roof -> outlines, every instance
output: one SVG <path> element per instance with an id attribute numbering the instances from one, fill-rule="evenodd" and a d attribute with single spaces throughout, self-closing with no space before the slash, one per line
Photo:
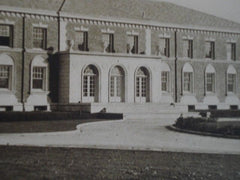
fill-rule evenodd
<path id="1" fill-rule="evenodd" d="M 139 20 L 152 21 L 167 24 L 173 24 L 183 26 L 205 27 L 228 30 L 235 30 L 240 31 L 240 24 L 198 11 L 194 10 L 167 2 L 159 2 L 147 0 L 66 0 L 61 12 L 77 15 L 79 15 L 96 18 L 105 18 L 126 19 L 138 21 Z M 23 8 L 28 8 L 40 10 L 46 10 L 53 11 L 57 12 L 61 5 L 64 0 L 23 0 L 19 1 L 13 0 L 1 0 L 0 5 L 16 7 Z"/>
<path id="2" fill-rule="evenodd" d="M 53 11 L 57 12 L 60 6 L 61 6 L 62 0 L 1 0 L 0 3 L 1 6 L 15 7 L 20 8 L 24 8 L 34 10 L 44 10 Z"/>

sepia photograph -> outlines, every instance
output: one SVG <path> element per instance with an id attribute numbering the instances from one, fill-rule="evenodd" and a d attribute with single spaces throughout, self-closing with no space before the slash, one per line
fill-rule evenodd
<path id="1" fill-rule="evenodd" d="M 240 0 L 86 0 L 0 0 L 0 180 L 46 180 L 50 179 L 67 180 L 75 179 L 82 180 L 149 180 L 240 180 Z"/>

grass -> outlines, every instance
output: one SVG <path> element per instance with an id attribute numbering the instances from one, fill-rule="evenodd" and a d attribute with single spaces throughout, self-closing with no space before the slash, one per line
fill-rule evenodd
<path id="1" fill-rule="evenodd" d="M 2 180 L 15 179 L 22 179 L 26 180 L 31 179 L 141 179 L 190 180 L 194 179 L 199 180 L 203 179 L 214 180 L 227 180 L 240 179 L 240 155 L 199 154 L 193 153 L 158 152 L 144 151 L 103 150 L 99 149 L 60 148 L 46 147 L 27 147 L 5 146 L 0 146 L 0 172 Z"/>

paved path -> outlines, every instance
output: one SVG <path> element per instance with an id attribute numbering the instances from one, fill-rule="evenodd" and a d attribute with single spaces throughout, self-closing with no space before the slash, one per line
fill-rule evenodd
<path id="1" fill-rule="evenodd" d="M 85 148 L 95 148 L 118 149 L 134 149 L 143 150 L 166 151 L 189 152 L 212 153 L 240 154 L 240 140 L 211 137 L 188 134 L 171 131 L 166 129 L 165 126 L 173 123 L 173 120 L 169 119 L 165 120 L 134 120 L 112 121 L 88 123 L 79 125 L 77 130 L 73 131 L 64 132 L 44 133 L 0 134 L 0 145 L 11 145 L 44 146 L 80 147 Z"/>

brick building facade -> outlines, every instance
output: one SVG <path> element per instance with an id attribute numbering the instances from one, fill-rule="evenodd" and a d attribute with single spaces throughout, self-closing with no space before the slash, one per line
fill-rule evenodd
<path id="1" fill-rule="evenodd" d="M 13 0 L 0 1 L 0 110 L 30 111 L 35 110 L 50 110 L 50 107 L 64 106 L 66 111 L 70 106 L 78 106 L 83 108 L 84 105 L 92 106 L 90 111 L 99 111 L 104 107 L 112 111 L 119 111 L 119 107 L 141 104 L 168 104 L 172 103 L 189 106 L 189 108 L 204 109 L 212 108 L 225 109 L 233 109 L 240 108 L 240 38 L 240 24 L 169 3 L 139 0 L 69 0 L 63 1 L 57 0 L 39 1 L 25 0 L 17 2 Z"/>

